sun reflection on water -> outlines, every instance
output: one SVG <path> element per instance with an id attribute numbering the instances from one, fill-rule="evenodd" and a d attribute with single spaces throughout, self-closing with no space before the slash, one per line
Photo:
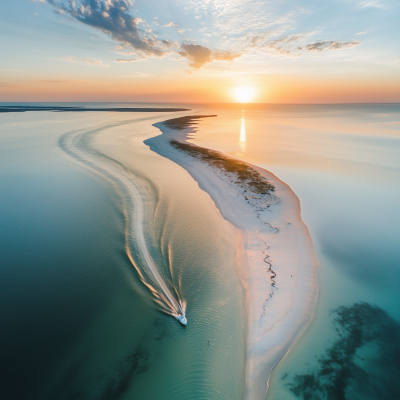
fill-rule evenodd
<path id="1" fill-rule="evenodd" d="M 243 117 L 241 120 L 240 138 L 239 142 L 240 146 L 242 152 L 244 152 L 246 147 L 246 133 L 245 124 L 245 120 Z"/>

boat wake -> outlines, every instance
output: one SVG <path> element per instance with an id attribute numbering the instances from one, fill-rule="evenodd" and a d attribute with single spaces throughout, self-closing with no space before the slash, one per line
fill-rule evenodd
<path id="1" fill-rule="evenodd" d="M 62 136 L 59 141 L 60 147 L 70 155 L 118 185 L 123 194 L 126 211 L 126 251 L 128 256 L 139 275 L 143 283 L 150 289 L 154 296 L 157 303 L 162 307 L 163 311 L 175 317 L 181 324 L 186 325 L 187 321 L 185 316 L 186 308 L 185 302 L 180 299 L 178 292 L 171 281 L 176 297 L 174 296 L 161 275 L 149 251 L 144 230 L 144 204 L 143 199 L 137 185 L 131 180 L 131 176 L 121 164 L 87 146 L 87 141 L 88 135 L 97 132 L 103 128 L 94 130 L 76 131 L 70 132 Z"/>

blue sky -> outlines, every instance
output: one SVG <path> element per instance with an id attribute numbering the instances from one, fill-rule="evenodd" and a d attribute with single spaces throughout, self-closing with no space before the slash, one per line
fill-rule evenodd
<path id="1" fill-rule="evenodd" d="M 286 74 L 300 76 L 323 76 L 363 77 L 367 80 L 378 80 L 385 76 L 398 81 L 400 66 L 400 2 L 392 0 L 265 1 L 261 0 L 76 0 L 0 0 L 0 33 L 1 37 L 0 84 L 5 88 L 10 81 L 14 86 L 18 80 L 46 78 L 56 80 L 75 79 L 110 79 L 116 76 L 137 79 L 169 77 L 175 80 L 184 74 L 196 78 L 275 74 Z"/>

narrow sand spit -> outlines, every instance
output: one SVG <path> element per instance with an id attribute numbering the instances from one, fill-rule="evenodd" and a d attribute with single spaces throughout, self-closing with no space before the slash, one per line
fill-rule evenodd
<path id="1" fill-rule="evenodd" d="M 247 345 L 246 374 L 246 399 L 264 399 L 268 386 L 269 377 L 273 368 L 282 358 L 303 331 L 312 318 L 318 290 L 316 273 L 319 266 L 308 229 L 301 219 L 299 200 L 290 187 L 266 170 L 215 151 L 203 148 L 188 142 L 190 132 L 194 132 L 193 124 L 195 120 L 207 116 L 195 116 L 172 119 L 154 125 L 162 131 L 162 135 L 144 141 L 152 150 L 184 167 L 202 189 L 210 195 L 223 217 L 237 227 L 237 269 L 246 291 L 246 304 L 247 322 L 246 329 Z"/>

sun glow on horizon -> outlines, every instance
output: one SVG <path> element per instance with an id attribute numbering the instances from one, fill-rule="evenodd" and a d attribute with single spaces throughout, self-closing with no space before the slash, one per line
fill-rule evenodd
<path id="1" fill-rule="evenodd" d="M 237 102 L 242 103 L 247 103 L 251 101 L 255 96 L 255 89 L 251 87 L 247 86 L 243 86 L 241 87 L 237 87 L 233 88 L 233 95 Z"/>

